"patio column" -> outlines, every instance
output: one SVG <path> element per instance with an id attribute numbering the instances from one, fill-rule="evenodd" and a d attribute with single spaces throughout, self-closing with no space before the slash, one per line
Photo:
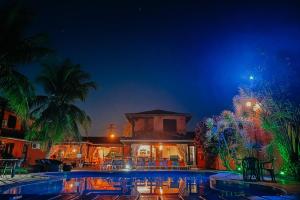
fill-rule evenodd
<path id="1" fill-rule="evenodd" d="M 150 161 L 154 160 L 152 158 L 152 153 L 153 149 L 152 148 L 152 143 L 150 146 Z"/>

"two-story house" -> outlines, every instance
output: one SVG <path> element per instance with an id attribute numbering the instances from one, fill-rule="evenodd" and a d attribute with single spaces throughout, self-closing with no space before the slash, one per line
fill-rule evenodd
<path id="1" fill-rule="evenodd" d="M 186 164 L 196 165 L 196 148 L 194 144 L 194 133 L 187 132 L 187 124 L 191 118 L 191 114 L 173 112 L 161 110 L 153 110 L 149 111 L 134 113 L 126 113 L 125 115 L 131 126 L 131 133 L 126 137 L 120 140 L 124 145 L 124 156 L 128 156 L 138 160 L 140 158 L 153 161 L 178 159 Z"/>

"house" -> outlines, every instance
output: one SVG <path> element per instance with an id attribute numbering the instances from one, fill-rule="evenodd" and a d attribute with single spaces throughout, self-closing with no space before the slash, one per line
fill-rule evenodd
<path id="1" fill-rule="evenodd" d="M 132 158 L 136 160 L 141 159 L 150 160 L 152 161 L 177 159 L 186 164 L 196 166 L 196 148 L 194 144 L 194 132 L 187 132 L 187 123 L 191 120 L 191 115 L 186 113 L 180 113 L 162 110 L 152 110 L 148 111 L 135 113 L 126 113 L 125 115 L 132 128 L 131 135 L 120 139 L 121 143 L 123 143 L 126 154 L 124 155 Z"/>
<path id="2" fill-rule="evenodd" d="M 82 162 L 98 164 L 104 163 L 106 160 L 117 159 L 130 159 L 136 162 L 139 160 L 150 161 L 173 160 L 177 160 L 190 165 L 196 166 L 196 148 L 194 144 L 194 132 L 187 132 L 187 123 L 191 120 L 191 115 L 186 113 L 180 113 L 161 110 L 153 110 L 149 111 L 134 113 L 126 113 L 125 116 L 132 130 L 124 137 L 117 137 L 113 134 L 106 137 L 83 137 L 81 142 L 66 142 L 62 144 L 54 146 L 51 151 L 51 157 L 71 162 Z"/>
<path id="3" fill-rule="evenodd" d="M 22 122 L 19 117 L 8 108 L 5 100 L 1 98 L 0 101 L 0 105 L 1 111 L 0 116 L 0 157 L 5 158 L 16 158 L 25 159 L 23 164 L 28 165 L 33 165 L 36 159 L 44 158 L 45 154 L 40 148 L 40 144 L 36 142 L 30 142 L 25 139 L 25 132 L 22 125 Z"/>

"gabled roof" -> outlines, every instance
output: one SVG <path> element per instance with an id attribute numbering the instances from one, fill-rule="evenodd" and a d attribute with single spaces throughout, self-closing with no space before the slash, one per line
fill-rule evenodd
<path id="1" fill-rule="evenodd" d="M 156 110 L 142 111 L 144 112 L 130 113 L 125 113 L 125 117 L 126 115 L 127 119 L 130 119 L 134 117 L 145 117 L 149 116 L 164 115 L 182 116 L 184 116 L 186 117 L 186 121 L 189 121 L 191 119 L 191 115 L 188 113 L 182 113 L 170 111 L 163 110 L 159 109 L 154 109 Z"/>
<path id="2" fill-rule="evenodd" d="M 157 109 L 155 110 L 146 111 L 135 113 L 136 114 L 161 114 L 165 115 L 163 114 L 168 115 L 185 115 L 185 113 L 181 113 L 170 111 L 163 110 Z"/>

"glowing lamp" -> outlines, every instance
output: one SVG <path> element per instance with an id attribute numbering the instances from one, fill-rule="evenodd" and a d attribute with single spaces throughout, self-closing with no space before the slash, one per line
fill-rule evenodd
<path id="1" fill-rule="evenodd" d="M 238 167 L 237 170 L 240 171 L 243 169 L 240 167 Z"/>
<path id="2" fill-rule="evenodd" d="M 249 101 L 247 101 L 246 104 L 247 107 L 251 107 L 252 105 L 253 104 Z"/>
<path id="3" fill-rule="evenodd" d="M 254 76 L 252 75 L 250 75 L 249 78 L 249 80 L 254 80 Z"/>
<path id="4" fill-rule="evenodd" d="M 72 152 L 74 152 L 75 154 L 76 150 L 75 147 L 74 149 L 73 147 Z"/>
<path id="5" fill-rule="evenodd" d="M 115 135 L 114 134 L 110 134 L 110 138 L 113 138 L 111 139 L 115 138 Z"/>
<path id="6" fill-rule="evenodd" d="M 160 151 L 163 150 L 163 145 L 160 145 L 159 148 Z"/>
<path id="7" fill-rule="evenodd" d="M 163 190 L 161 186 L 159 189 L 161 196 L 163 194 Z"/>
<path id="8" fill-rule="evenodd" d="M 253 110 L 256 111 L 260 110 L 260 106 L 259 103 L 257 103 L 253 106 Z"/>
<path id="9" fill-rule="evenodd" d="M 125 167 L 125 169 L 130 169 L 131 168 L 129 164 L 126 164 Z"/>
<path id="10" fill-rule="evenodd" d="M 284 171 L 280 171 L 280 175 L 285 175 L 285 172 Z"/>

